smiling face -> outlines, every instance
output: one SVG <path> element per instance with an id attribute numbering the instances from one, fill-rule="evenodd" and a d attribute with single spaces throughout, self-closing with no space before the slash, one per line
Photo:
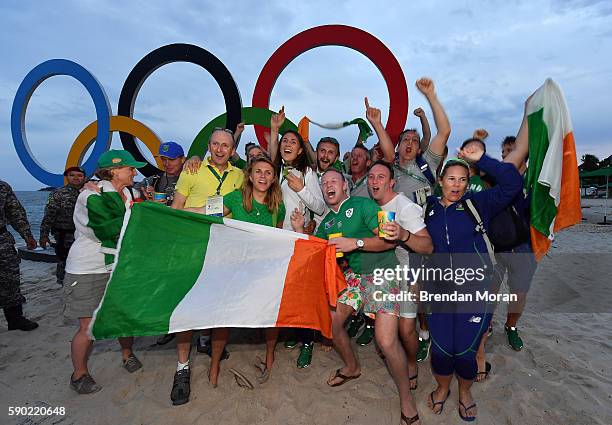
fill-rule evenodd
<path id="1" fill-rule="evenodd" d="M 136 169 L 132 167 L 117 167 L 112 169 L 112 178 L 111 182 L 116 186 L 123 187 L 128 186 L 132 186 L 134 183 L 133 179 L 137 174 Z"/>
<path id="2" fill-rule="evenodd" d="M 440 179 L 440 183 L 442 191 L 442 202 L 448 204 L 459 201 L 466 191 L 467 189 L 469 178 L 469 173 L 467 168 L 461 165 L 448 165 L 445 169 L 443 174 Z"/>
<path id="3" fill-rule="evenodd" d="M 339 152 L 337 146 L 330 142 L 320 142 L 317 147 L 316 153 L 317 155 L 317 164 L 320 172 L 324 172 L 331 166 L 335 163 L 339 156 Z"/>
<path id="4" fill-rule="evenodd" d="M 390 201 L 394 197 L 393 187 L 395 180 L 391 178 L 391 174 L 388 168 L 383 165 L 378 164 L 371 167 L 369 172 L 367 181 L 368 183 L 368 188 L 372 197 L 379 205 L 383 205 Z"/>
<path id="5" fill-rule="evenodd" d="M 359 148 L 353 148 L 351 155 L 351 161 L 350 168 L 352 176 L 360 176 L 365 174 L 369 165 L 370 161 L 367 154 L 365 149 Z"/>
<path id="6" fill-rule="evenodd" d="M 223 131 L 215 131 L 211 136 L 209 143 L 210 162 L 218 168 L 224 168 L 226 167 L 230 157 L 235 153 L 235 149 L 233 136 L 227 132 Z"/>
<path id="7" fill-rule="evenodd" d="M 343 177 L 341 173 L 333 169 L 329 169 L 321 178 L 321 187 L 324 199 L 328 206 L 333 209 L 337 209 L 341 202 L 348 197 L 346 193 L 348 189 L 348 184 Z"/>
<path id="8" fill-rule="evenodd" d="M 254 191 L 262 193 L 266 193 L 273 183 L 275 179 L 274 167 L 266 161 L 256 161 L 252 166 L 249 178 L 253 186 Z"/>
<path id="9" fill-rule="evenodd" d="M 399 157 L 401 162 L 411 161 L 415 159 L 420 150 L 420 137 L 416 131 L 405 131 L 402 135 L 398 148 Z"/>
<path id="10" fill-rule="evenodd" d="M 303 151 L 300 145 L 300 142 L 298 138 L 294 133 L 288 132 L 282 138 L 280 144 L 280 151 L 283 161 L 290 164 L 294 162 Z"/>

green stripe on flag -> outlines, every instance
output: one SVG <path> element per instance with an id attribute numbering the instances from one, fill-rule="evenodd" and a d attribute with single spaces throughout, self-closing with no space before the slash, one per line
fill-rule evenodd
<path id="1" fill-rule="evenodd" d="M 210 233 L 210 226 L 214 223 L 223 224 L 223 218 L 210 217 L 199 214 L 175 210 L 153 202 L 145 202 L 134 205 L 121 242 L 118 260 L 100 307 L 96 314 L 92 332 L 96 339 L 114 338 L 121 336 L 135 336 L 160 335 L 168 332 L 171 315 L 176 307 L 193 286 L 202 270 Z"/>
<path id="2" fill-rule="evenodd" d="M 544 107 L 528 116 L 529 164 L 526 180 L 527 189 L 531 192 L 530 213 L 531 211 L 531 226 L 544 235 L 549 237 L 551 224 L 554 220 L 557 213 L 557 207 L 555 206 L 554 199 L 550 194 L 550 187 L 539 183 L 538 181 L 545 157 L 549 147 L 549 136 L 548 129 L 543 119 Z"/>

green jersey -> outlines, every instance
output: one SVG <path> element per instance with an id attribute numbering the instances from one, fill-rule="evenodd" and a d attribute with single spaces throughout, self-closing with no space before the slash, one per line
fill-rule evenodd
<path id="1" fill-rule="evenodd" d="M 224 196 L 224 206 L 228 208 L 231 212 L 231 218 L 238 220 L 261 225 L 273 227 L 277 227 L 277 224 L 283 221 L 286 213 L 284 203 L 280 204 L 278 212 L 275 214 L 269 211 L 267 206 L 260 203 L 253 199 L 251 212 L 249 212 L 244 209 L 243 202 L 243 198 L 241 190 L 236 190 Z"/>
<path id="2" fill-rule="evenodd" d="M 469 178 L 468 190 L 472 191 L 473 192 L 479 192 L 485 190 L 487 187 L 485 183 L 481 178 L 479 175 L 474 175 Z"/>
<path id="3" fill-rule="evenodd" d="M 378 228 L 378 211 L 382 210 L 375 202 L 368 198 L 360 197 L 348 197 L 340 206 L 337 213 L 331 210 L 323 219 L 317 230 L 316 236 L 328 240 L 330 234 L 342 233 L 342 237 L 362 239 L 377 235 L 371 231 Z M 349 265 L 355 273 L 370 274 L 377 268 L 395 268 L 398 262 L 393 249 L 382 252 L 367 252 L 356 250 L 346 254 Z"/>

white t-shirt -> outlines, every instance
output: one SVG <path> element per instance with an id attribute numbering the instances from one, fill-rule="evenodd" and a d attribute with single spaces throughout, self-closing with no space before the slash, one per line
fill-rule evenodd
<path id="1" fill-rule="evenodd" d="M 381 207 L 384 211 L 395 212 L 396 214 L 395 221 L 401 226 L 413 234 L 425 228 L 426 226 L 423 217 L 423 209 L 418 205 L 403 194 L 399 193 L 389 202 Z M 400 265 L 404 265 L 409 266 L 409 253 L 403 246 L 397 246 L 395 251 Z"/>
<path id="2" fill-rule="evenodd" d="M 293 230 L 291 223 L 290 217 L 296 207 L 305 217 L 305 226 L 310 222 L 310 210 L 316 215 L 324 215 L 326 206 L 321 190 L 317 174 L 309 167 L 307 167 L 305 175 L 293 168 L 290 172 L 299 177 L 303 177 L 304 187 L 301 191 L 297 192 L 290 188 L 286 179 L 281 175 L 281 188 L 286 211 L 286 216 L 283 222 L 283 229 L 289 230 Z"/>

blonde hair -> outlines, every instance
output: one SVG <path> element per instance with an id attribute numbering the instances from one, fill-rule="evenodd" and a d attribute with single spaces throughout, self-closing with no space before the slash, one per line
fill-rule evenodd
<path id="1" fill-rule="evenodd" d="M 265 198 L 265 204 L 270 212 L 273 214 L 277 213 L 282 202 L 282 192 L 278 180 L 276 168 L 273 162 L 266 157 L 261 156 L 252 160 L 248 165 L 244 172 L 245 174 L 245 178 L 243 186 L 241 190 L 242 196 L 243 208 L 248 212 L 252 212 L 253 194 L 253 184 L 250 177 L 254 167 L 257 163 L 264 162 L 270 165 L 273 170 L 273 180 L 271 185 L 268 189 Z"/>

